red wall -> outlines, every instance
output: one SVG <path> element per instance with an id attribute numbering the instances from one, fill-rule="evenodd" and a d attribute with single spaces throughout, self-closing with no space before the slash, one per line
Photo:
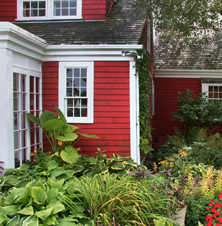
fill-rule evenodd
<path id="1" fill-rule="evenodd" d="M 17 0 L 0 0 L 0 21 L 5 21 L 14 22 L 17 17 Z"/>
<path id="2" fill-rule="evenodd" d="M 81 147 L 81 149 L 85 154 L 94 155 L 98 147 L 102 150 L 107 150 L 107 155 L 112 157 L 112 153 L 116 153 L 122 156 L 130 156 L 130 117 L 129 82 L 129 62 L 94 62 L 94 124 L 74 124 L 79 127 L 83 133 L 95 134 L 100 138 L 98 139 L 84 138 L 78 142 L 76 147 Z M 50 110 L 55 112 L 55 105 L 58 105 L 58 62 L 46 62 L 43 66 L 43 110 Z M 50 148 L 45 145 L 44 146 L 45 151 Z"/>
<path id="3" fill-rule="evenodd" d="M 105 20 L 106 18 L 106 0 L 83 0 L 82 3 L 82 10 L 83 20 Z"/>
<path id="4" fill-rule="evenodd" d="M 110 11 L 113 5 L 113 0 L 82 0 L 82 11 L 83 19 L 86 20 L 105 20 L 107 15 Z M 0 0 L 0 21 L 5 21 L 14 22 L 17 17 L 17 0 Z"/>
<path id="5" fill-rule="evenodd" d="M 172 120 L 172 112 L 174 112 L 178 109 L 176 105 L 178 101 L 178 91 L 183 92 L 188 89 L 193 90 L 195 94 L 201 93 L 201 82 L 199 78 L 192 78 L 194 79 L 188 78 L 155 78 L 155 111 L 153 119 L 153 125 L 154 129 L 153 134 L 153 143 L 159 143 L 157 142 L 164 143 L 167 139 L 167 135 L 174 135 L 174 126 L 178 126 L 176 121 Z"/>

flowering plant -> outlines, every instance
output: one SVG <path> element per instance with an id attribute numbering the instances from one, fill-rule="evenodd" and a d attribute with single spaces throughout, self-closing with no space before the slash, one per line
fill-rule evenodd
<path id="1" fill-rule="evenodd" d="M 207 222 L 206 226 L 222 226 L 222 191 L 216 198 L 216 199 L 210 201 L 210 202 L 208 205 L 210 206 L 206 208 L 210 212 L 206 217 Z"/>

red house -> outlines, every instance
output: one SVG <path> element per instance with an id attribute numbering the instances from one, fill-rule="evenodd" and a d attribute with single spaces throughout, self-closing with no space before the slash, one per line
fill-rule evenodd
<path id="1" fill-rule="evenodd" d="M 111 157 L 113 152 L 123 156 L 131 156 L 136 162 L 140 162 L 139 140 L 138 103 L 138 77 L 135 68 L 135 52 L 145 47 L 150 55 L 151 52 L 150 26 L 147 26 L 145 14 L 142 10 L 135 9 L 131 4 L 132 0 L 0 0 L 0 46 L 0 92 L 1 96 L 0 109 L 1 126 L 0 131 L 1 141 L 0 160 L 4 162 L 4 168 L 19 167 L 28 157 L 31 151 L 43 145 L 41 129 L 37 127 L 30 128 L 25 114 L 29 112 L 37 116 L 44 110 L 55 111 L 55 105 L 59 107 L 65 115 L 68 122 L 80 127 L 82 133 L 96 134 L 100 139 L 83 139 L 78 144 L 83 152 L 90 155 L 96 152 L 98 147 L 102 150 L 107 150 L 107 155 Z"/>
<path id="2" fill-rule="evenodd" d="M 209 98 L 213 100 L 222 100 L 222 55 L 221 40 L 204 45 L 195 45 L 191 46 L 186 44 L 171 43 L 167 43 L 158 39 L 155 44 L 155 65 L 154 72 L 155 94 L 155 113 L 153 119 L 153 125 L 154 129 L 153 134 L 153 142 L 161 144 L 167 140 L 167 135 L 174 135 L 174 126 L 178 127 L 177 122 L 172 120 L 172 113 L 177 111 L 178 92 L 183 92 L 188 89 L 193 90 L 195 94 L 202 92 L 206 92 Z"/>

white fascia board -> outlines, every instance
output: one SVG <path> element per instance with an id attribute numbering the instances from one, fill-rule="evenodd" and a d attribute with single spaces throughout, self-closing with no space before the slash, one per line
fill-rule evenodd
<path id="1" fill-rule="evenodd" d="M 133 56 L 122 56 L 122 51 L 135 51 L 139 49 L 142 49 L 144 47 L 141 45 L 49 45 L 47 48 L 44 58 L 44 61 L 71 61 L 69 60 L 83 61 L 88 60 L 86 61 L 105 60 L 112 60 L 115 56 L 115 60 L 122 61 L 132 60 Z"/>
<path id="2" fill-rule="evenodd" d="M 195 78 L 212 77 L 217 78 L 222 77 L 222 70 L 182 70 L 164 69 L 154 69 L 154 78 Z"/>
<path id="3" fill-rule="evenodd" d="M 0 22 L 0 48 L 6 48 L 35 58 L 42 59 L 45 52 L 47 46 L 46 41 L 31 33 L 9 22 Z"/>

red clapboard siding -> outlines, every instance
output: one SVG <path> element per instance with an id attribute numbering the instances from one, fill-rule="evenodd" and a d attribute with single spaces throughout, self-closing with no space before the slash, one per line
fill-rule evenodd
<path id="1" fill-rule="evenodd" d="M 83 0 L 82 3 L 82 15 L 84 20 L 105 20 L 106 18 L 106 0 Z"/>
<path id="2" fill-rule="evenodd" d="M 130 110 L 129 101 L 129 62 L 95 62 L 94 65 L 94 124 L 75 124 L 81 128 L 81 132 L 95 134 L 100 138 L 98 139 L 83 138 L 77 143 L 85 154 L 93 155 L 97 152 L 97 148 L 107 151 L 107 155 L 111 156 L 116 153 L 122 156 L 130 156 L 130 115 L 129 108 Z"/>
<path id="3" fill-rule="evenodd" d="M 106 0 L 106 15 L 108 15 L 112 8 L 114 3 L 113 0 Z"/>
<path id="4" fill-rule="evenodd" d="M 201 82 L 199 78 L 155 78 L 155 114 L 153 118 L 153 128 L 154 126 L 153 135 L 153 142 L 159 142 L 162 140 L 166 141 L 166 135 L 174 135 L 174 127 L 178 126 L 176 121 L 172 120 L 172 113 L 178 110 L 176 103 L 178 102 L 178 92 L 183 92 L 188 89 L 193 90 L 195 94 L 201 93 Z"/>
<path id="5" fill-rule="evenodd" d="M 5 21 L 14 22 L 17 17 L 17 0 L 0 0 L 0 21 Z"/>
<path id="6" fill-rule="evenodd" d="M 130 156 L 130 111 L 129 88 L 129 62 L 94 62 L 94 124 L 74 124 L 81 128 L 81 133 L 96 134 L 100 139 L 83 138 L 77 143 L 77 147 L 81 148 L 82 153 L 90 155 L 96 155 L 97 149 L 106 150 L 109 157 L 115 153 L 124 156 Z M 58 62 L 47 62 L 43 64 L 43 109 L 56 112 L 55 105 L 58 105 Z M 46 138 L 44 138 L 44 150 L 49 150 L 50 148 Z"/>

